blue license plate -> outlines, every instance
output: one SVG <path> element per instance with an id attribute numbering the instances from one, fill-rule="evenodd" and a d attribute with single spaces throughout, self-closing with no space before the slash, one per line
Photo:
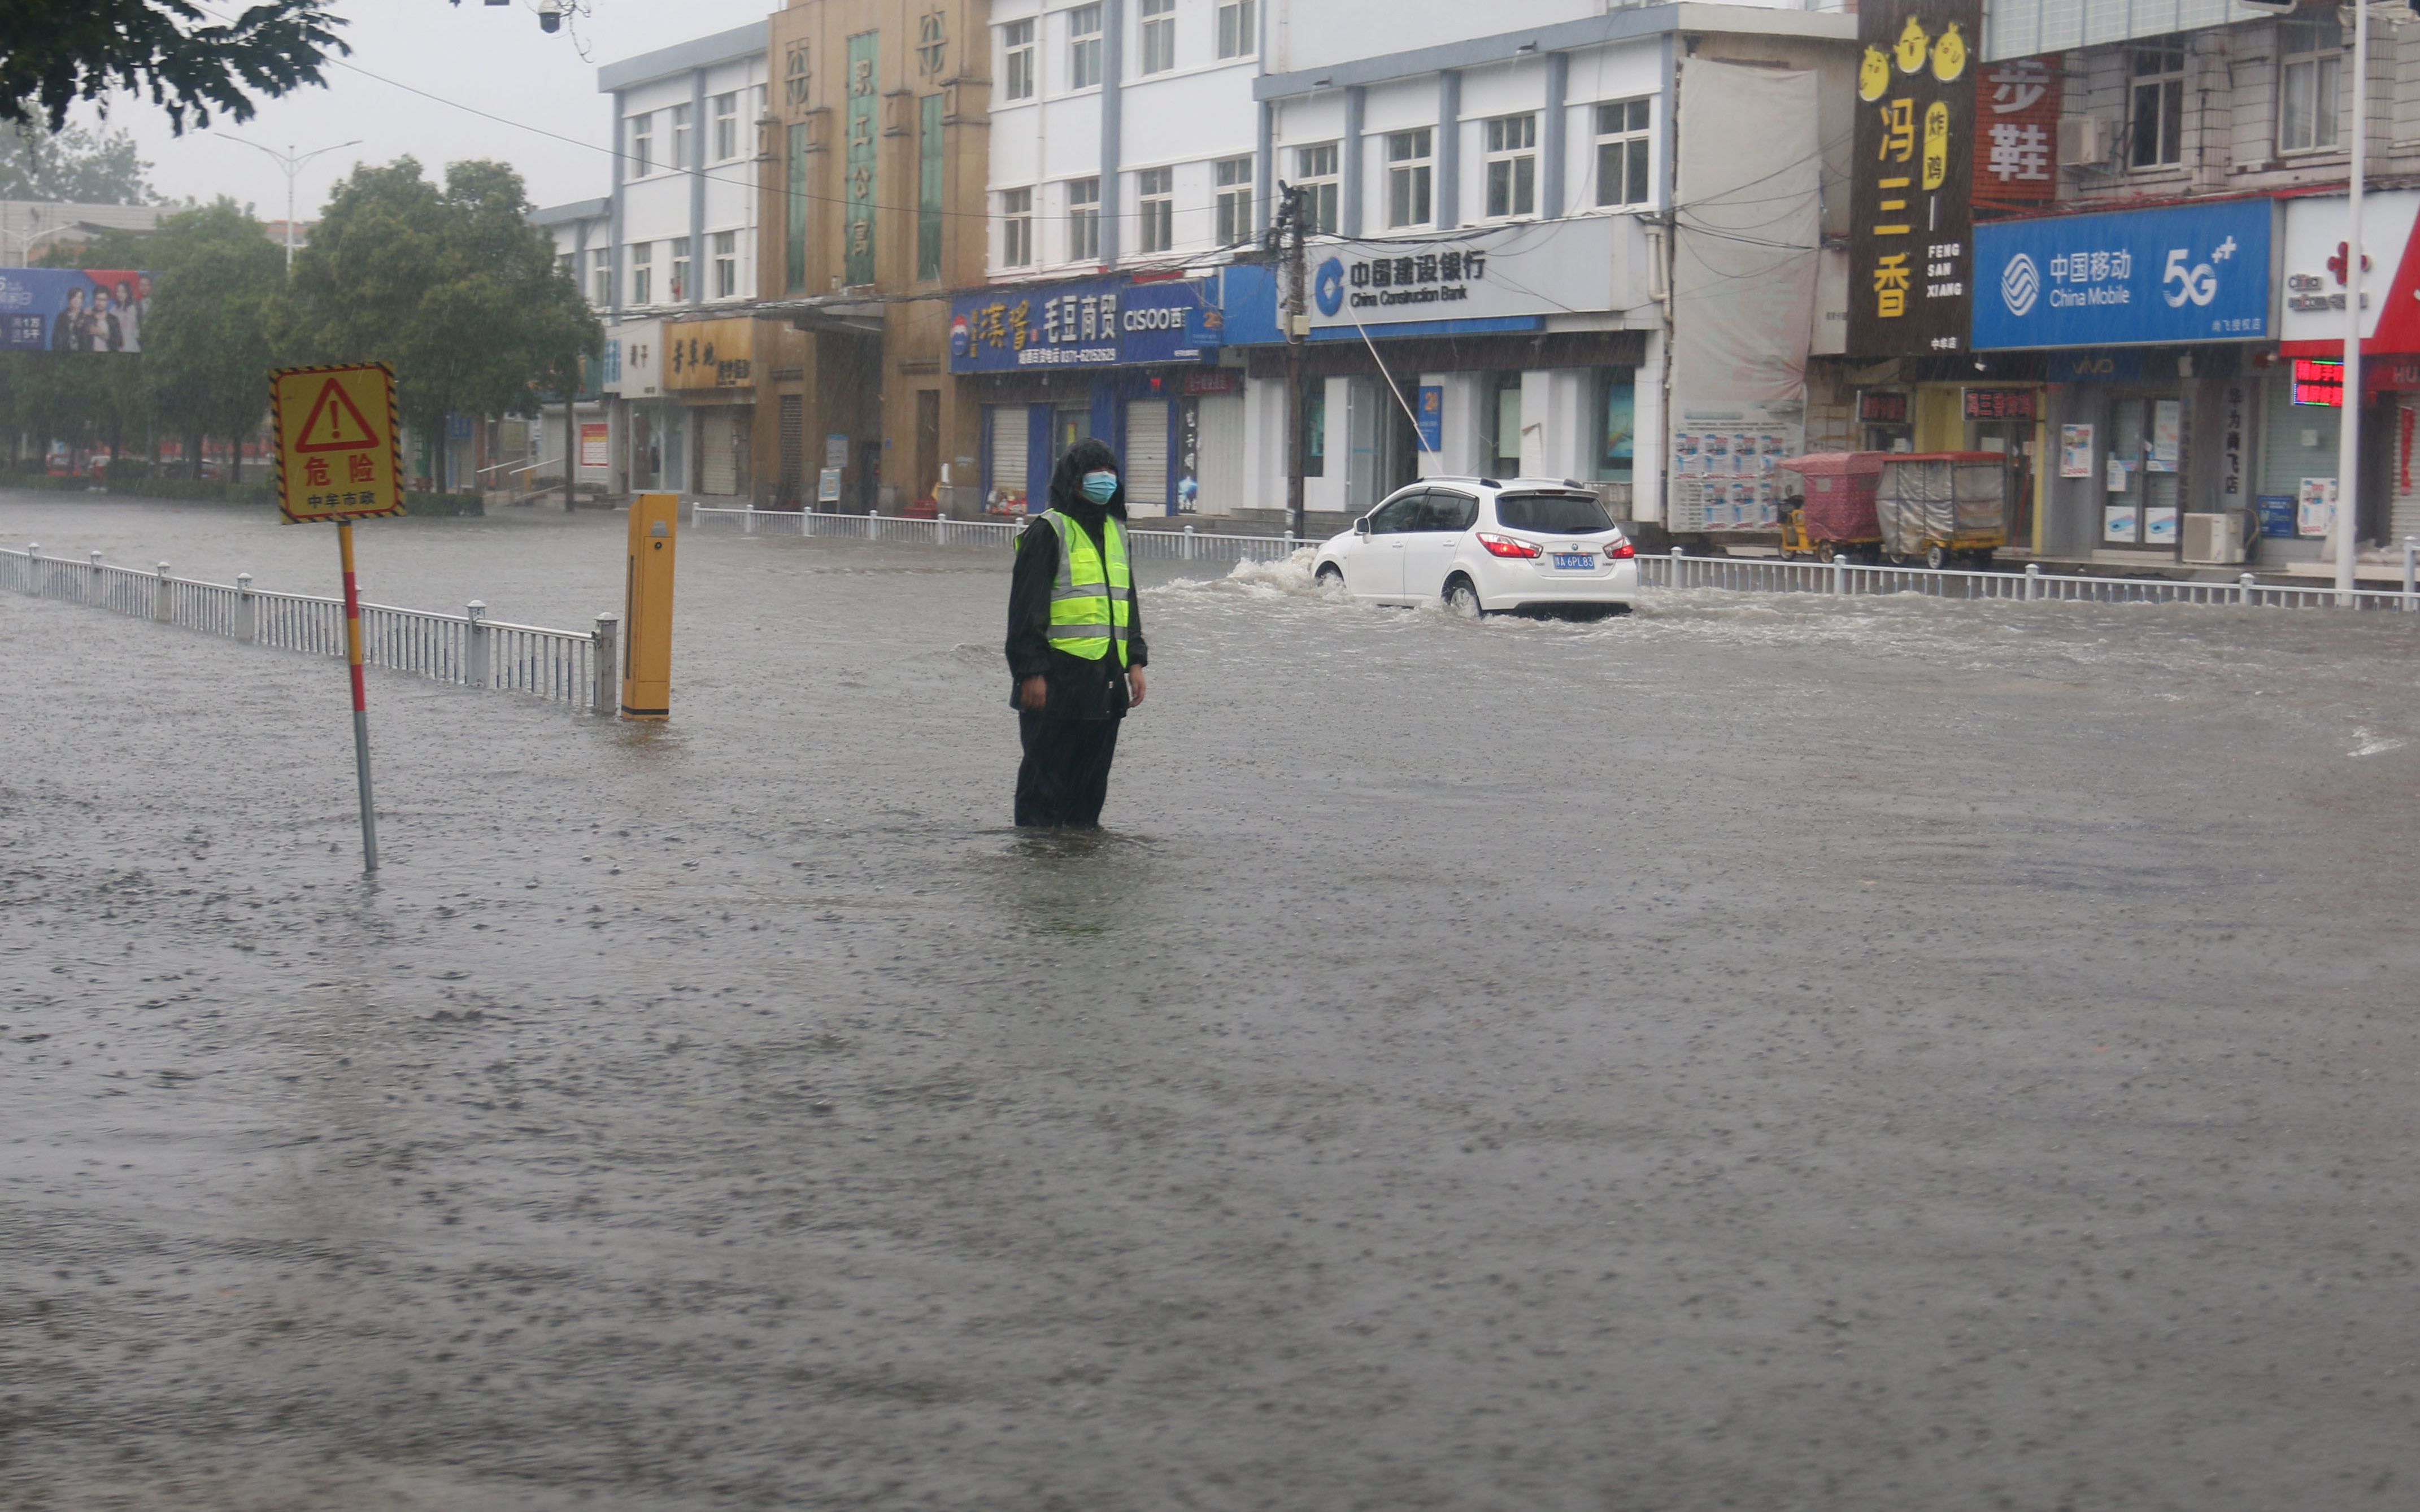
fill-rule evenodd
<path id="1" fill-rule="evenodd" d="M 1559 570 L 1591 570 L 1596 564 L 1596 559 L 1592 553 L 1554 553 L 1553 558 L 1554 566 Z"/>

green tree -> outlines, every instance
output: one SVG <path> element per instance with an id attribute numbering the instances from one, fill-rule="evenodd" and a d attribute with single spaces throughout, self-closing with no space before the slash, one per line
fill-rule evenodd
<path id="1" fill-rule="evenodd" d="M 442 187 L 427 181 L 416 160 L 406 157 L 387 166 L 362 165 L 335 187 L 296 267 L 281 322 L 282 347 L 296 363 L 385 360 L 395 366 L 403 418 L 421 436 L 439 435 L 446 414 L 535 414 L 539 385 L 577 370 L 578 360 L 601 350 L 602 328 L 571 279 L 557 270 L 551 237 L 527 222 L 529 204 L 520 177 L 505 164 L 473 161 L 451 164 Z"/>
<path id="2" fill-rule="evenodd" d="M 235 480 L 240 481 L 240 443 L 256 433 L 268 410 L 269 374 L 277 362 L 271 336 L 273 310 L 285 285 L 283 255 L 258 221 L 225 197 L 209 207 L 166 218 L 143 250 L 154 280 L 155 297 L 143 328 L 145 380 L 159 424 L 188 440 L 187 455 L 197 459 L 204 435 L 229 440 L 235 457 Z"/>
<path id="3" fill-rule="evenodd" d="M 141 160 L 132 133 L 75 128 L 53 135 L 32 126 L 0 124 L 0 199 L 59 201 L 86 204 L 142 205 L 156 197 L 146 177 L 152 164 Z"/>

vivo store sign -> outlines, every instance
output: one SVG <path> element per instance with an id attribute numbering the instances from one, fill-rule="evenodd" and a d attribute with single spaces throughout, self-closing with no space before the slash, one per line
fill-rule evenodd
<path id="1" fill-rule="evenodd" d="M 1972 347 L 1976 349 L 2071 347 L 2269 339 L 2273 333 L 2271 281 L 2273 202 L 2258 199 L 2136 211 L 1989 223 L 1978 226 Z"/>

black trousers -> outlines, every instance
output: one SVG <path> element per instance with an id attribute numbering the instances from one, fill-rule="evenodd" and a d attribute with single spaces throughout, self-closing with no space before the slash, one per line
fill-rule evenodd
<path id="1" fill-rule="evenodd" d="M 1092 719 L 1054 718 L 1047 714 L 1020 711 L 1018 717 L 1023 757 L 1017 775 L 1014 822 L 1020 826 L 1096 826 L 1105 799 L 1120 721 L 1113 718 Z"/>

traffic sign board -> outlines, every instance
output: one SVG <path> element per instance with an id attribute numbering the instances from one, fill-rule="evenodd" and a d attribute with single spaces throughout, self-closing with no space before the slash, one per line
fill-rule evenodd
<path id="1" fill-rule="evenodd" d="M 384 363 L 278 370 L 272 376 L 272 409 L 278 442 L 279 505 L 287 521 L 338 520 L 402 513 L 404 503 L 399 436 L 391 370 Z"/>

